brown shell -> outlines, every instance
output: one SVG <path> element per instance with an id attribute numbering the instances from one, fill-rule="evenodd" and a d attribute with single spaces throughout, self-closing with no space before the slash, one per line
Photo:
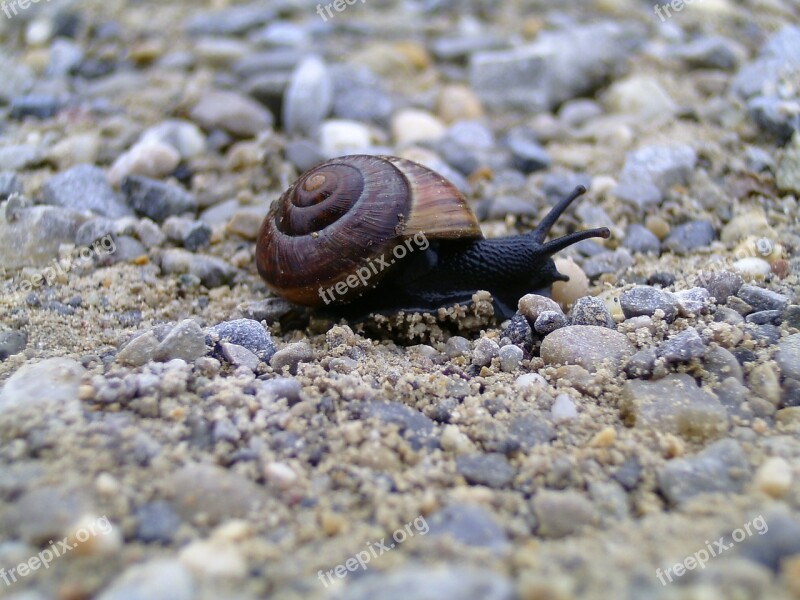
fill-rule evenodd
<path id="1" fill-rule="evenodd" d="M 370 260 L 384 255 L 387 263 L 396 264 L 392 255 L 393 247 L 422 232 L 427 239 L 482 238 L 480 226 L 462 194 L 446 179 L 422 165 L 401 158 L 360 155 L 353 155 L 336 158 L 304 173 L 272 206 L 260 229 L 256 249 L 257 269 L 270 289 L 294 303 L 311 306 L 325 305 L 322 292 L 356 274 L 357 269 L 370 265 Z M 381 270 L 373 268 L 366 285 L 347 286 L 347 292 L 333 297 L 338 301 L 351 300 L 373 287 L 390 271 L 392 267 Z"/>

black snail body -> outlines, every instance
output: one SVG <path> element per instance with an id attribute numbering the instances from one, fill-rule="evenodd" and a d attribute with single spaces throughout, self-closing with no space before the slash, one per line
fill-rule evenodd
<path id="1" fill-rule="evenodd" d="M 514 315 L 519 298 L 528 293 L 545 291 L 553 282 L 569 280 L 555 268 L 551 255 L 585 238 L 610 236 L 607 227 L 580 231 L 546 242 L 545 237 L 561 213 L 586 190 L 580 187 L 556 205 L 531 233 L 486 240 L 463 195 L 446 179 L 417 163 L 394 157 L 355 155 L 333 159 L 303 174 L 273 205 L 259 232 L 256 253 L 258 271 L 272 291 L 297 304 L 325 307 L 344 315 L 406 311 L 433 311 L 442 307 L 470 303 L 474 293 L 482 289 L 491 292 L 497 316 L 504 320 Z"/>

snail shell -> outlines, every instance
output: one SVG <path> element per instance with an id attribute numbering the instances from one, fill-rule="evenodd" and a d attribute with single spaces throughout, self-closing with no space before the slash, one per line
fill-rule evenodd
<path id="1" fill-rule="evenodd" d="M 411 161 L 395 157 L 352 155 L 331 160 L 306 172 L 274 203 L 261 226 L 256 247 L 257 270 L 272 291 L 296 304 L 319 307 L 323 302 L 318 289 L 330 287 L 352 275 L 370 259 L 390 254 L 393 247 L 421 232 L 429 239 L 483 239 L 478 222 L 461 193 L 451 183 L 435 172 Z M 369 280 L 369 286 L 350 287 L 340 300 L 346 302 L 354 299 L 379 283 L 392 270 L 392 266 L 378 271 Z"/>

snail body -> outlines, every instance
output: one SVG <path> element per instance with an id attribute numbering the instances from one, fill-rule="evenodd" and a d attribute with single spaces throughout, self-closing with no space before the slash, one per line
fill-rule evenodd
<path id="1" fill-rule="evenodd" d="M 585 238 L 610 236 L 606 227 L 578 232 L 547 242 L 543 241 L 553 224 L 574 199 L 586 191 L 581 187 L 556 205 L 533 231 L 524 234 L 486 240 L 464 196 L 442 176 L 417 163 L 395 157 L 354 155 L 336 158 L 304 173 L 272 206 L 259 231 L 256 252 L 257 269 L 271 290 L 295 304 L 326 307 L 347 314 L 409 310 L 429 311 L 459 303 L 469 303 L 475 291 L 488 290 L 492 295 L 496 313 L 502 319 L 513 317 L 520 296 L 547 288 L 555 281 L 569 279 L 557 271 L 551 255 Z"/>

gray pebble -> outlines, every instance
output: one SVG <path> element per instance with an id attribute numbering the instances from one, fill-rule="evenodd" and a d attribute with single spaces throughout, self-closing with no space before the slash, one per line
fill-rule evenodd
<path id="1" fill-rule="evenodd" d="M 789 305 L 789 298 L 782 294 L 777 293 L 767 289 L 748 284 L 743 284 L 737 292 L 738 297 L 746 302 L 756 311 L 760 311 L 773 310 L 782 311 Z"/>
<path id="2" fill-rule="evenodd" d="M 505 139 L 505 144 L 511 152 L 513 157 L 513 167 L 526 174 L 543 169 L 549 168 L 552 160 L 546 150 L 538 143 L 533 132 L 526 128 L 522 127 L 518 127 L 511 130 Z"/>
<path id="3" fill-rule="evenodd" d="M 9 145 L 0 147 L 0 169 L 7 171 L 18 171 L 33 167 L 40 165 L 44 162 L 45 158 L 44 152 L 35 146 L 29 145 Z"/>
<path id="4" fill-rule="evenodd" d="M 172 215 L 178 215 L 188 212 L 195 212 L 197 208 L 197 202 L 194 196 L 181 187 L 138 175 L 129 175 L 123 180 L 121 188 L 126 197 L 128 203 L 137 213 L 160 223 Z"/>
<path id="5" fill-rule="evenodd" d="M 743 284 L 742 277 L 736 273 L 730 271 L 722 270 L 723 271 L 702 272 L 698 278 L 696 284 L 708 290 L 709 294 L 716 299 L 717 303 L 722 304 L 726 302 L 730 296 L 735 296 Z"/>
<path id="6" fill-rule="evenodd" d="M 0 393 L 0 413 L 28 407 L 35 407 L 40 411 L 54 410 L 64 408 L 70 411 L 81 409 L 78 391 L 85 369 L 75 360 L 57 357 L 48 359 L 37 363 L 29 363 L 19 368 L 5 383 Z"/>
<path id="7" fill-rule="evenodd" d="M 438 436 L 434 421 L 419 411 L 399 402 L 370 401 L 355 405 L 352 408 L 354 417 L 364 419 L 373 417 L 385 423 L 396 425 L 399 429 L 400 434 L 407 438 L 416 451 L 423 447 L 438 448 L 439 444 Z"/>
<path id="8" fill-rule="evenodd" d="M 195 584 L 191 572 L 176 559 L 156 558 L 143 563 L 139 563 L 128 567 L 101 593 L 97 596 L 97 600 L 137 600 L 145 597 L 151 600 L 191 600 L 195 594 Z"/>
<path id="9" fill-rule="evenodd" d="M 135 513 L 136 525 L 136 538 L 145 543 L 153 543 L 170 544 L 174 538 L 181 523 L 181 519 L 168 502 L 161 500 L 154 500 L 138 508 Z"/>
<path id="10" fill-rule="evenodd" d="M 703 358 L 703 363 L 706 370 L 710 373 L 716 376 L 720 383 L 729 377 L 735 378 L 739 383 L 743 383 L 743 374 L 741 366 L 734 355 L 726 349 L 720 346 L 714 345 L 707 349 Z"/>
<path id="11" fill-rule="evenodd" d="M 746 323 L 752 323 L 758 325 L 772 324 L 773 325 L 780 325 L 782 321 L 782 310 L 763 310 L 756 312 L 747 315 L 745 319 Z"/>
<path id="12" fill-rule="evenodd" d="M 499 353 L 500 365 L 502 371 L 507 372 L 512 372 L 517 369 L 524 356 L 523 351 L 518 346 L 511 344 L 500 347 Z"/>
<path id="13" fill-rule="evenodd" d="M 289 85 L 285 93 L 283 103 L 283 116 L 282 120 L 284 128 L 289 135 L 303 135 L 309 137 L 316 135 L 321 123 L 331 110 L 333 98 L 333 86 L 331 76 L 327 66 L 323 60 L 314 55 L 303 60 L 294 71 Z"/>
<path id="14" fill-rule="evenodd" d="M 710 294 L 705 288 L 699 287 L 695 287 L 688 290 L 679 291 L 674 294 L 677 299 L 680 315 L 686 317 L 693 315 L 697 316 L 706 313 L 710 304 Z"/>
<path id="15" fill-rule="evenodd" d="M 456 460 L 456 466 L 458 473 L 465 477 L 468 483 L 475 485 L 484 485 L 491 488 L 498 489 L 508 486 L 514 478 L 514 470 L 505 455 L 497 453 L 460 455 Z"/>
<path id="16" fill-rule="evenodd" d="M 295 379 L 287 377 L 277 377 L 262 381 L 261 386 L 262 391 L 272 398 L 276 400 L 283 398 L 287 399 L 290 405 L 295 404 L 301 400 L 301 396 L 302 388 L 299 382 Z"/>
<path id="17" fill-rule="evenodd" d="M 590 258 L 584 261 L 582 268 L 589 279 L 594 279 L 605 273 L 616 273 L 624 270 L 633 265 L 633 259 L 629 251 L 625 247 L 620 247 L 613 251 L 605 251 Z"/>
<path id="18" fill-rule="evenodd" d="M 656 204 L 662 200 L 664 195 L 673 185 L 689 185 L 697 159 L 697 154 L 689 145 L 655 145 L 641 148 L 627 154 L 625 164 L 620 175 L 618 188 L 614 190 L 614 194 L 626 201 L 630 200 L 640 206 Z M 643 195 L 638 197 L 624 192 L 627 189 Z"/>
<path id="19" fill-rule="evenodd" d="M 449 537 L 461 544 L 469 546 L 481 547 L 496 551 L 501 551 L 507 549 L 509 545 L 508 536 L 489 511 L 480 506 L 460 503 L 447 505 L 431 515 L 427 520 L 432 536 L 436 537 L 443 536 Z"/>
<path id="20" fill-rule="evenodd" d="M 522 447 L 528 449 L 542 444 L 546 444 L 555 439 L 556 435 L 550 423 L 543 419 L 537 414 L 524 414 L 512 419 L 508 430 L 510 435 L 521 444 Z"/>
<path id="21" fill-rule="evenodd" d="M 589 296 L 585 296 L 578 299 L 572 308 L 570 314 L 570 325 L 595 325 L 615 329 L 616 325 L 612 316 L 605 303 L 599 298 Z"/>
<path id="22" fill-rule="evenodd" d="M 30 94 L 12 98 L 9 116 L 12 119 L 21 120 L 27 117 L 34 117 L 40 119 L 49 119 L 55 116 L 59 111 L 63 107 L 64 103 L 58 96 L 50 94 Z"/>
<path id="23" fill-rule="evenodd" d="M 499 345 L 493 340 L 482 336 L 475 344 L 472 355 L 472 364 L 480 366 L 487 366 L 491 363 L 492 359 L 498 356 L 499 352 Z"/>
<path id="24" fill-rule="evenodd" d="M 195 251 L 209 244 L 212 234 L 212 230 L 210 226 L 203 222 L 176 216 L 172 216 L 167 218 L 162 227 L 163 231 L 169 239 L 184 246 L 188 250 Z"/>
<path id="25" fill-rule="evenodd" d="M 783 507 L 778 507 L 749 521 L 751 525 L 752 534 L 744 538 L 736 547 L 736 552 L 743 557 L 765 566 L 776 573 L 781 572 L 783 560 L 800 554 L 800 522 Z"/>
<path id="26" fill-rule="evenodd" d="M 258 356 L 245 347 L 224 341 L 220 343 L 222 357 L 229 363 L 237 367 L 243 366 L 255 372 L 260 362 Z"/>
<path id="27" fill-rule="evenodd" d="M 781 370 L 781 374 L 786 377 L 790 377 L 796 379 L 800 379 L 800 333 L 783 338 L 780 342 L 775 358 Z"/>
<path id="28" fill-rule="evenodd" d="M 663 248 L 667 249 L 677 254 L 685 255 L 699 248 L 705 247 L 711 244 L 716 238 L 716 232 L 710 221 L 691 221 L 680 225 L 673 228 L 663 243 Z"/>
<path id="29" fill-rule="evenodd" d="M 191 463 L 179 469 L 167 479 L 173 508 L 186 521 L 193 522 L 201 517 L 205 523 L 216 524 L 234 518 L 244 518 L 255 508 L 263 503 L 266 499 L 264 490 L 243 475 L 216 465 Z"/>
<path id="30" fill-rule="evenodd" d="M 159 346 L 160 341 L 152 331 L 148 331 L 132 339 L 117 353 L 116 360 L 122 364 L 134 367 L 142 366 L 148 362 L 155 359 L 156 350 Z"/>
<path id="31" fill-rule="evenodd" d="M 608 362 L 611 368 L 616 371 L 620 369 L 623 362 L 634 353 L 634 347 L 625 335 L 614 330 L 597 326 L 568 326 L 557 330 L 545 337 L 541 346 L 541 356 L 545 363 L 551 365 L 579 365 L 592 372 L 596 371 L 603 363 Z"/>
<path id="32" fill-rule="evenodd" d="M 704 355 L 706 348 L 700 336 L 695 329 L 691 328 L 675 335 L 658 346 L 657 353 L 658 357 L 665 359 L 667 363 L 675 363 L 688 362 L 692 360 L 697 359 Z"/>
<path id="33" fill-rule="evenodd" d="M 538 533 L 547 538 L 559 538 L 578 533 L 584 528 L 598 524 L 599 516 L 593 504 L 584 496 L 576 491 L 568 490 L 541 490 L 536 494 L 531 502 L 533 510 L 538 520 Z"/>
<path id="34" fill-rule="evenodd" d="M 671 505 L 678 505 L 701 493 L 713 493 L 732 494 L 741 493 L 749 477 L 749 466 L 744 451 L 737 441 L 730 439 L 723 439 L 712 444 L 702 451 L 694 455 L 669 461 L 667 465 L 657 471 L 658 486 Z"/>
<path id="35" fill-rule="evenodd" d="M 543 32 L 533 44 L 511 50 L 478 52 L 471 56 L 469 74 L 471 87 L 490 108 L 514 108 L 532 111 L 553 109 L 562 102 L 578 96 L 585 95 L 603 82 L 641 41 L 641 30 L 635 26 L 606 21 L 587 25 L 573 25 L 567 29 Z M 553 55 L 560 57 L 557 61 L 546 60 Z"/>
<path id="36" fill-rule="evenodd" d="M 270 364 L 275 371 L 280 373 L 284 367 L 289 367 L 289 372 L 294 375 L 297 371 L 297 367 L 300 362 L 311 362 L 313 359 L 313 351 L 310 345 L 305 342 L 295 342 L 288 345 L 275 353 L 270 360 Z"/>
<path id="37" fill-rule="evenodd" d="M 253 301 L 245 303 L 236 308 L 241 313 L 244 318 L 251 319 L 260 322 L 264 321 L 268 326 L 279 320 L 291 311 L 293 307 L 289 302 L 281 298 L 268 298 L 263 300 Z"/>
<path id="38" fill-rule="evenodd" d="M 111 236 L 115 233 L 116 225 L 114 220 L 103 217 L 99 217 L 87 221 L 78 228 L 75 238 L 75 243 L 80 246 L 90 247 L 96 241 L 107 236 Z"/>
<path id="39" fill-rule="evenodd" d="M 690 68 L 731 70 L 737 66 L 740 52 L 740 46 L 731 40 L 721 36 L 703 36 L 683 45 L 676 50 L 675 55 L 683 61 Z"/>
<path id="40" fill-rule="evenodd" d="M 237 273 L 236 269 L 225 261 L 219 258 L 201 254 L 195 254 L 182 249 L 168 249 L 161 255 L 161 269 L 166 274 L 175 274 L 179 275 L 189 273 L 197 277 L 204 286 L 212 288 L 232 283 Z"/>
<path id="41" fill-rule="evenodd" d="M 445 344 L 445 353 L 450 359 L 469 354 L 471 347 L 468 340 L 460 336 L 451 336 Z"/>
<path id="42" fill-rule="evenodd" d="M 630 380 L 625 383 L 620 399 L 620 414 L 624 422 L 639 428 L 645 428 L 667 433 L 676 433 L 687 437 L 714 438 L 727 430 L 728 422 L 727 412 L 716 396 L 699 387 L 691 376 L 684 374 L 672 374 L 656 381 Z"/>
<path id="43" fill-rule="evenodd" d="M 208 329 L 209 334 L 216 338 L 241 346 L 254 353 L 265 362 L 269 362 L 277 350 L 269 332 L 259 322 L 252 319 L 243 318 L 220 323 Z"/>
<path id="44" fill-rule="evenodd" d="M 621 308 L 626 318 L 644 315 L 653 317 L 657 310 L 663 311 L 665 320 L 670 323 L 677 317 L 679 305 L 678 300 L 672 293 L 649 286 L 639 286 L 621 293 L 620 300 Z"/>
<path id="45" fill-rule="evenodd" d="M 194 362 L 198 358 L 205 355 L 207 351 L 204 333 L 198 324 L 192 319 L 186 319 L 176 325 L 158 346 L 154 354 L 154 359 L 165 362 L 178 358 L 190 363 Z"/>
<path id="46" fill-rule="evenodd" d="M 237 36 L 262 26 L 266 25 L 276 17 L 275 10 L 271 7 L 256 3 L 249 3 L 244 5 L 229 6 L 223 9 L 202 11 L 191 15 L 184 24 L 186 31 L 192 35 L 206 35 Z"/>
<path id="47" fill-rule="evenodd" d="M 643 225 L 639 223 L 633 223 L 628 226 L 623 242 L 624 246 L 634 252 L 658 255 L 660 251 L 661 244 L 659 238 Z"/>
<path id="48" fill-rule="evenodd" d="M 795 305 L 790 305 L 785 308 L 782 315 L 782 321 L 785 322 L 788 327 L 792 327 L 800 330 L 800 305 L 794 304 Z"/>
<path id="49" fill-rule="evenodd" d="M 628 376 L 632 378 L 646 378 L 653 374 L 657 357 L 655 349 L 651 348 L 646 348 L 636 352 L 628 361 L 625 367 L 625 371 Z"/>
<path id="50" fill-rule="evenodd" d="M 4 361 L 9 357 L 17 354 L 21 352 L 26 348 L 28 340 L 28 336 L 26 332 L 15 330 L 0 332 L 0 361 Z"/>
<path id="51" fill-rule="evenodd" d="M 781 144 L 787 143 L 795 132 L 800 131 L 800 102 L 796 99 L 786 99 L 769 95 L 752 97 L 747 103 L 747 111 L 758 127 L 777 138 Z M 772 160 L 765 162 L 749 162 L 754 166 L 761 167 L 753 170 L 758 172 L 774 164 Z"/>
<path id="52" fill-rule="evenodd" d="M 120 194 L 114 191 L 104 171 L 92 165 L 82 164 L 56 175 L 46 182 L 42 189 L 42 195 L 44 203 L 78 211 L 88 210 L 100 215 L 115 219 L 132 214 L 131 210 L 126 206 Z"/>
<path id="53" fill-rule="evenodd" d="M 24 193 L 24 187 L 20 179 L 17 174 L 11 171 L 0 172 L 0 201 L 3 201 L 13 194 L 20 194 Z"/>
<path id="54" fill-rule="evenodd" d="M 518 597 L 515 586 L 509 578 L 494 571 L 478 567 L 444 566 L 436 567 L 420 563 L 412 564 L 384 572 L 376 571 L 360 578 L 355 578 L 338 593 L 334 593 L 331 600 L 372 600 L 379 597 L 383 600 L 391 600 L 457 598 L 461 600 L 514 600 Z"/>
<path id="55" fill-rule="evenodd" d="M 252 138 L 271 129 L 274 119 L 268 109 L 250 97 L 235 91 L 211 89 L 205 92 L 190 112 L 191 119 L 209 131 L 218 130 L 236 138 Z"/>

